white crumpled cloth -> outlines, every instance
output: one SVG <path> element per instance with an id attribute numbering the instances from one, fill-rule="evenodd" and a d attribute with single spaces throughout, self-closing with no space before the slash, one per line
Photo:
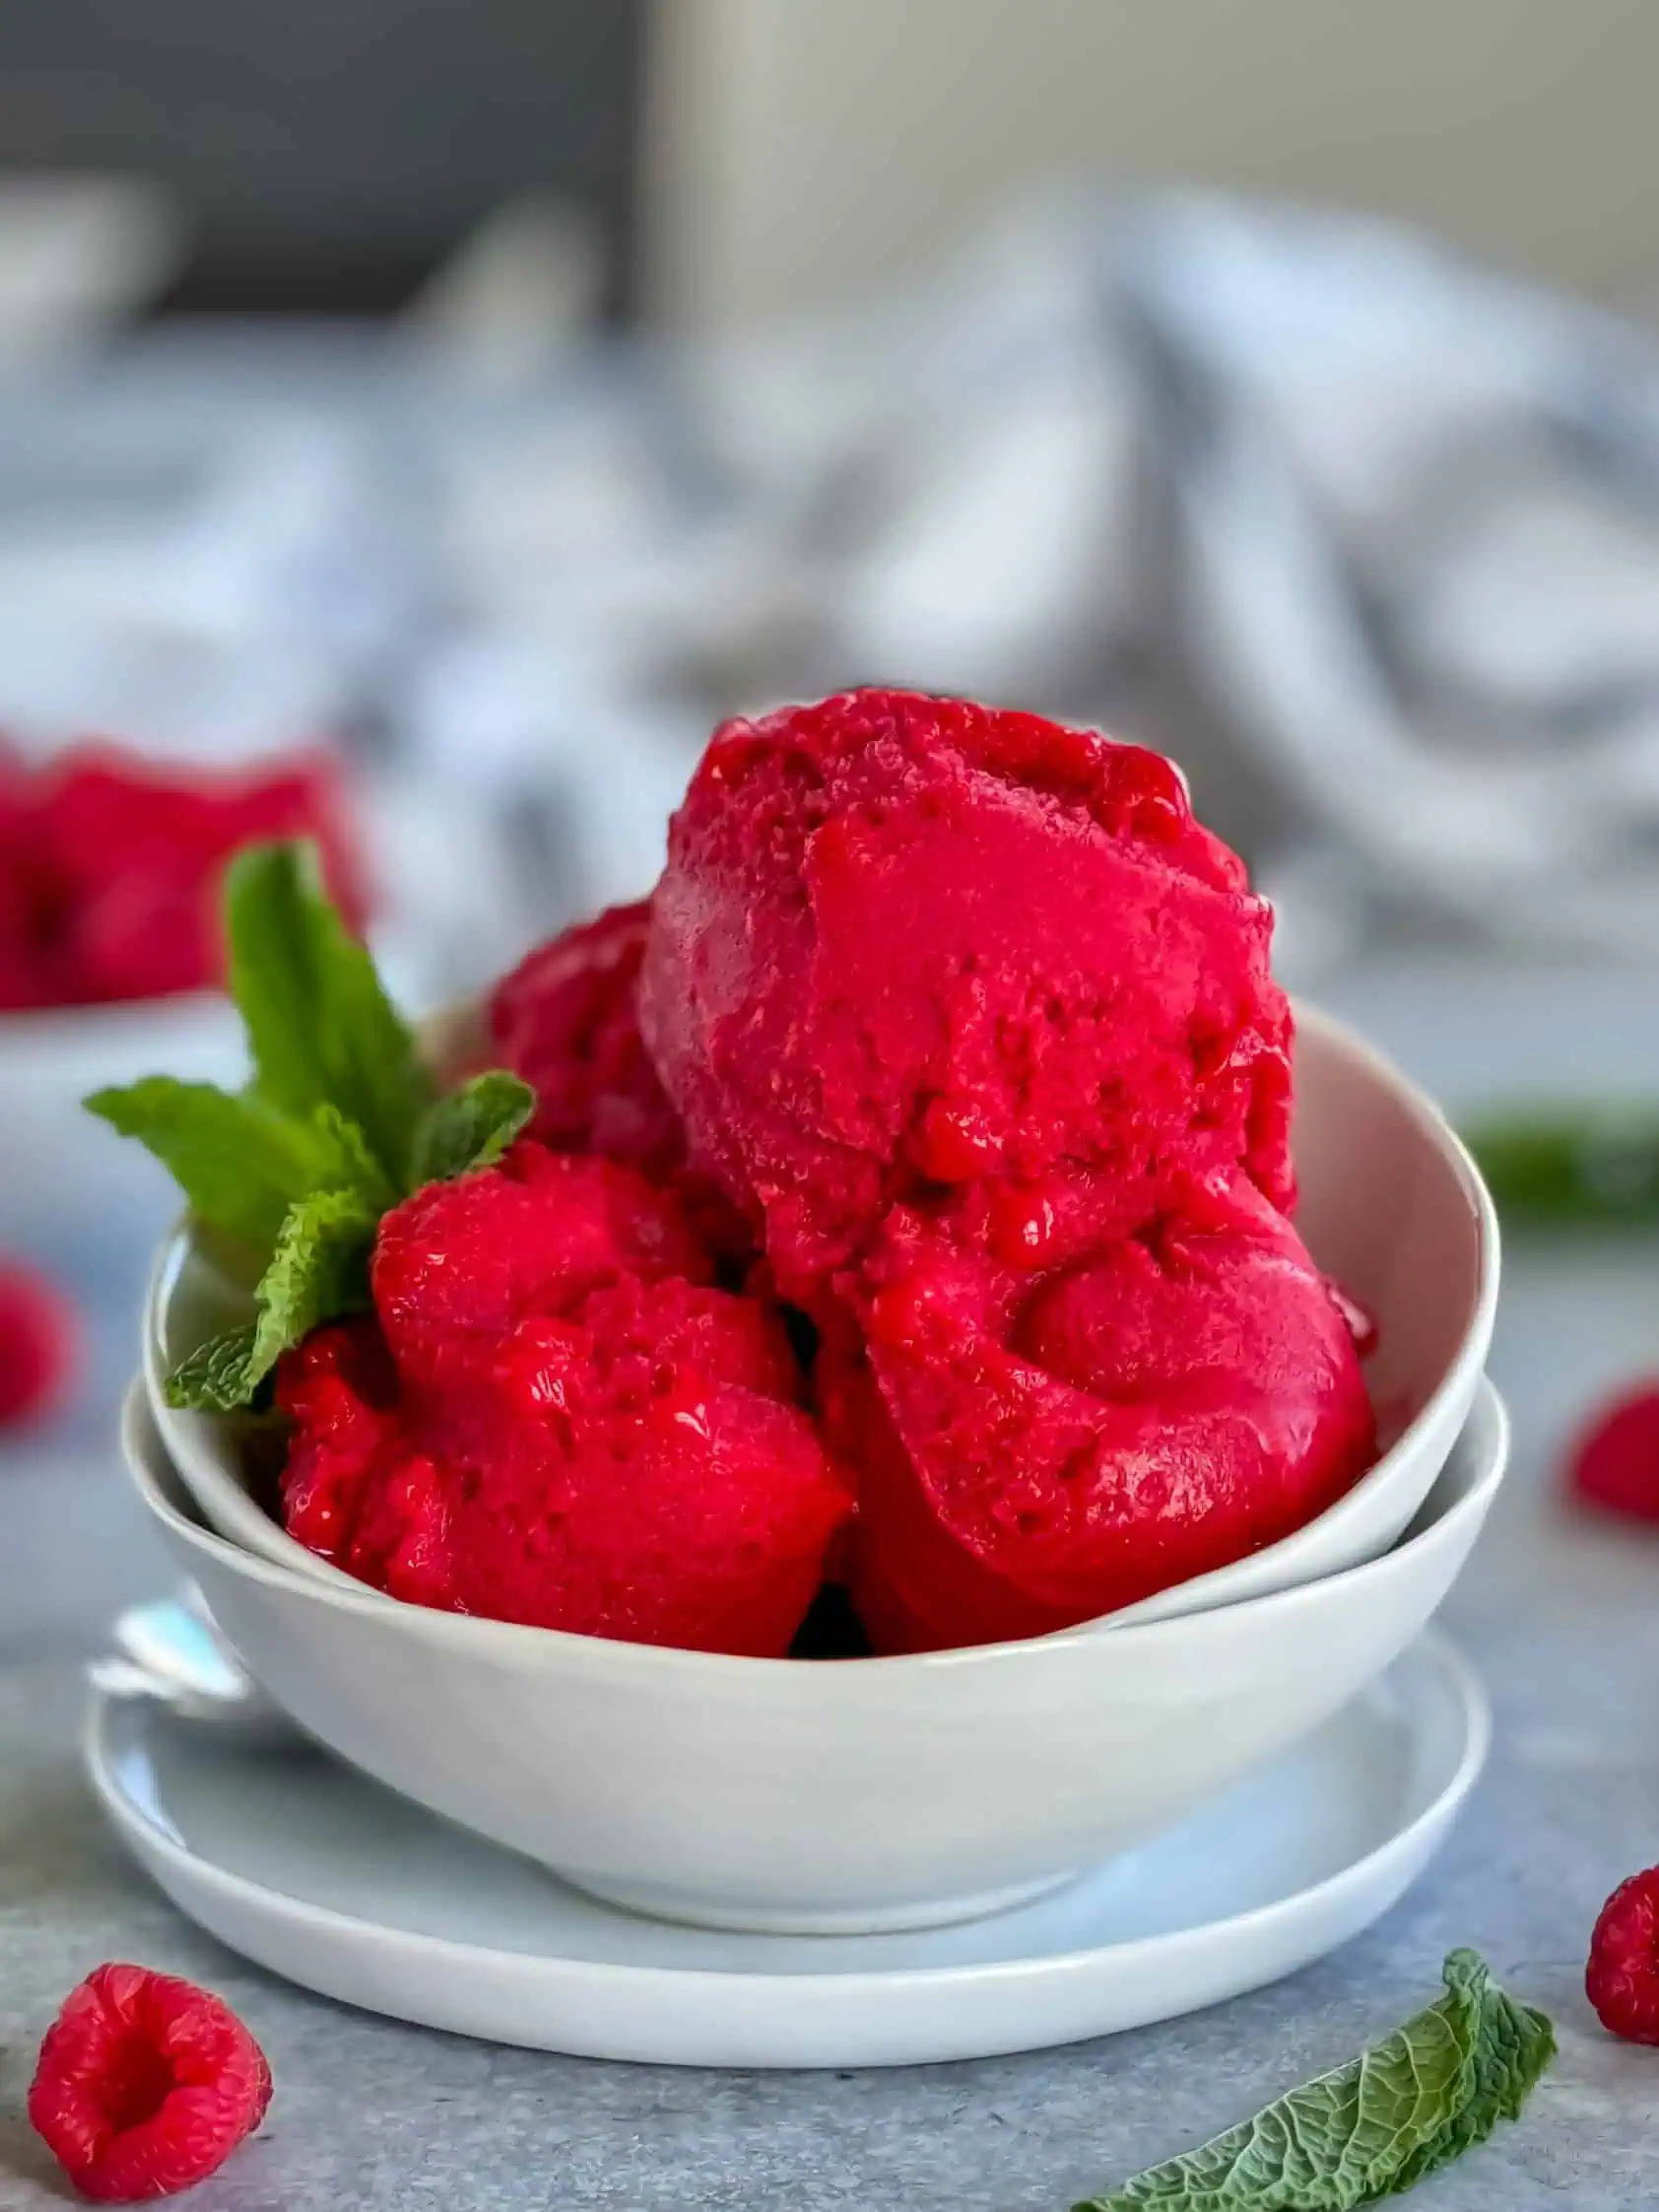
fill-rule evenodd
<path id="1" fill-rule="evenodd" d="M 1016 212 L 948 268 L 860 311 L 697 350 L 615 344 L 543 385 L 471 392 L 413 374 L 394 338 L 348 376 L 296 378 L 285 352 L 249 339 L 257 399 L 188 344 L 87 404 L 0 403 L 0 723 L 43 743 L 93 727 L 220 758 L 333 733 L 366 760 L 386 861 L 437 990 L 465 984 L 581 907 L 638 892 L 660 867 L 665 821 L 707 730 L 724 714 L 869 680 L 962 691 L 1095 722 L 1166 747 L 1186 763 L 1203 812 L 1247 850 L 1279 902 L 1286 969 L 1309 977 L 1378 930 L 1482 933 L 1508 941 L 1645 953 L 1659 933 L 1659 351 L 1638 328 L 1480 269 L 1377 222 L 1185 194 L 1115 201 L 1082 192 Z"/>
<path id="2" fill-rule="evenodd" d="M 1641 952 L 1659 931 L 1659 353 L 1643 331 L 1481 269 L 1378 222 L 1178 194 L 1119 206 L 1081 196 L 1025 212 L 932 282 L 860 314 L 634 368 L 542 426 L 453 447 L 444 480 L 444 545 L 474 618 L 459 641 L 475 713 L 518 702 L 490 731 L 495 767 L 507 779 L 558 757 L 568 839 L 598 896 L 646 881 L 660 851 L 661 817 L 695 746 L 719 713 L 855 681 L 891 680 L 1042 705 L 1150 737 L 1187 760 L 1207 813 L 1250 849 L 1283 902 L 1291 965 L 1312 972 L 1377 922 Z M 429 735 L 443 750 L 455 685 Z"/>

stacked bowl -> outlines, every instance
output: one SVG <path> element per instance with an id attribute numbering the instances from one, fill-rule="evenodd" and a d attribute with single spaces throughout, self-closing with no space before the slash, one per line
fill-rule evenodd
<path id="1" fill-rule="evenodd" d="M 147 1313 L 144 1373 L 127 1409 L 128 1466 L 142 1504 L 256 1682 L 312 1739 L 394 1790 L 625 1908 L 711 1927 L 825 1933 L 923 1927 L 984 1913 L 1039 1894 L 1152 1838 L 1328 1720 L 1381 1676 L 1422 1632 L 1466 1563 L 1505 1471 L 1507 1424 L 1484 1374 L 1498 1283 L 1497 1225 L 1474 1167 L 1440 1116 L 1401 1076 L 1336 1024 L 1304 1010 L 1297 1041 L 1295 1149 L 1302 1193 L 1298 1225 L 1315 1258 L 1378 1324 L 1367 1372 L 1383 1447 L 1374 1466 L 1342 1501 L 1289 1539 L 1111 1616 L 1045 1639 L 920 1655 L 820 1662 L 746 1659 L 616 1642 L 422 1609 L 371 1591 L 295 1543 L 271 1512 L 245 1434 L 227 1422 L 166 1408 L 160 1378 L 213 1329 L 229 1290 L 186 1225 L 162 1252 Z"/>

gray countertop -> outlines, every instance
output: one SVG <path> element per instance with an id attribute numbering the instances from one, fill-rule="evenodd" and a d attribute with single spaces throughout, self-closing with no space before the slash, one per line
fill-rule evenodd
<path id="1" fill-rule="evenodd" d="M 1432 1995 L 1445 1949 L 1476 1945 L 1512 1987 L 1556 2015 L 1562 2053 L 1522 2122 L 1422 2192 L 1426 2207 L 1638 2207 L 1659 2203 L 1659 2055 L 1604 2037 L 1581 1996 L 1582 1962 L 1594 1914 L 1616 1880 L 1659 1854 L 1659 1536 L 1650 1542 L 1559 1511 L 1552 1485 L 1566 1433 L 1596 1392 L 1659 1362 L 1659 1243 L 1637 1241 L 1513 1250 L 1493 1369 L 1516 1415 L 1517 1466 L 1479 1555 L 1444 1615 L 1491 1685 L 1499 1727 L 1492 1768 L 1442 1858 L 1374 1931 L 1287 1982 L 1184 2021 L 1064 2050 L 938 2068 L 854 2074 L 707 2074 L 549 2058 L 404 2028 L 313 1998 L 244 1965 L 180 1919 L 120 1857 L 82 1787 L 75 1751 L 77 1659 L 119 1595 L 162 1585 L 165 1573 L 122 1507 L 105 1441 L 138 1262 L 106 1268 L 99 1390 L 60 1436 L 0 1461 L 0 2205 L 59 2203 L 53 2168 L 21 2116 L 35 2044 L 63 1992 L 100 1960 L 123 1956 L 207 1981 L 236 2005 L 270 2052 L 278 2091 L 266 2130 L 191 2201 L 205 2212 L 300 2212 L 341 2205 L 462 2212 L 565 2206 L 811 2212 L 1053 2212 L 1243 2115 L 1283 2087 L 1348 2054 Z M 1508 1086 L 1659 1077 L 1659 979 L 1506 974 L 1453 966 L 1364 971 L 1328 996 L 1454 1100 Z"/>

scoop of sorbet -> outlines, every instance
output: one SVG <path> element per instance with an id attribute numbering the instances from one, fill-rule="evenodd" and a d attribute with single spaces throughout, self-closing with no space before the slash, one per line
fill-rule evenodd
<path id="1" fill-rule="evenodd" d="M 862 1252 L 891 1208 L 974 1180 L 1039 1182 L 1059 1167 L 1086 1166 L 1108 1175 L 1129 1219 L 1157 1214 L 1162 1182 L 1240 1164 L 1277 1204 L 1289 1204 L 1289 1009 L 1268 969 L 1270 916 L 1234 855 L 1194 821 L 1179 774 L 1159 756 L 1027 715 L 900 693 L 863 691 L 723 728 L 711 742 L 672 827 L 667 869 L 655 895 L 639 983 L 642 1033 L 697 1166 L 708 1169 L 759 1229 L 784 1293 L 807 1298 Z"/>
<path id="2" fill-rule="evenodd" d="M 373 1261 L 374 1316 L 319 1331 L 282 1365 L 278 1396 L 295 1425 L 284 1482 L 285 1522 L 299 1540 L 390 1595 L 451 1610 L 616 1639 L 757 1655 L 784 1653 L 824 1577 L 827 1548 L 852 1508 L 850 1495 L 798 1402 L 800 1374 L 776 1309 L 711 1286 L 712 1263 L 675 1197 L 607 1160 L 557 1156 L 526 1142 L 498 1169 L 423 1190 L 383 1220 Z"/>
<path id="3" fill-rule="evenodd" d="M 861 1354 L 829 1380 L 833 1441 L 863 1475 L 853 1586 L 860 1611 L 879 1649 L 905 1650 L 1045 1634 L 1116 1609 L 1283 1539 L 1342 1495 L 1372 1451 L 1373 1422 L 1347 1320 L 1289 1225 L 1241 1175 L 1231 1187 L 1190 1191 L 1178 1212 L 1027 1285 L 914 1218 L 896 1220 L 874 1269 Z"/>
<path id="4" fill-rule="evenodd" d="M 678 1167 L 684 1154 L 680 1126 L 639 1037 L 635 996 L 649 907 L 642 903 L 609 909 L 537 948 L 493 989 L 487 1010 L 493 1055 L 533 1087 L 538 1103 L 530 1133 L 558 1151 L 592 1151 L 658 1175 Z"/>
<path id="5" fill-rule="evenodd" d="M 909 1649 L 1043 1633 L 1110 1610 L 1284 1536 L 1338 1497 L 1369 1460 L 1373 1427 L 1349 1327 L 1290 1223 L 1290 1008 L 1268 970 L 1271 917 L 1235 856 L 1194 821 L 1179 774 L 1158 756 L 1023 714 L 894 692 L 861 692 L 725 727 L 712 741 L 672 828 L 667 868 L 652 902 L 638 985 L 640 1031 L 689 1151 L 753 1225 L 777 1285 L 819 1324 L 818 1403 L 833 1444 L 858 1474 L 853 1591 L 878 1649 Z"/>

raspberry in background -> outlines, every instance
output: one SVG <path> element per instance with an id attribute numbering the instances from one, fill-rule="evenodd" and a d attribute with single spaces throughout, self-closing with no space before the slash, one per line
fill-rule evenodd
<path id="1" fill-rule="evenodd" d="M 1566 1479 L 1570 1491 L 1581 1500 L 1622 1516 L 1659 1525 L 1659 1381 L 1658 1377 L 1632 1387 L 1600 1408 L 1574 1441 L 1567 1460 Z"/>
<path id="2" fill-rule="evenodd" d="M 267 2060 L 251 2034 L 220 1998 L 190 1983 L 131 1964 L 101 1965 L 69 1995 L 43 2041 L 29 2097 L 29 2117 L 83 2196 L 101 2202 L 144 2202 L 178 2192 L 211 2175 L 261 2122 L 269 2103 L 272 2082 Z"/>
<path id="3" fill-rule="evenodd" d="M 1586 1995 L 1602 2024 L 1614 2035 L 1639 2044 L 1659 2044 L 1659 1866 L 1631 1875 L 1610 1896 L 1595 1924 L 1585 1977 Z"/>
<path id="4" fill-rule="evenodd" d="M 25 1426 L 43 1418 L 64 1400 L 73 1378 L 80 1355 L 80 1324 L 69 1300 L 46 1278 L 21 1261 L 0 1258 L 0 1430 Z"/>

